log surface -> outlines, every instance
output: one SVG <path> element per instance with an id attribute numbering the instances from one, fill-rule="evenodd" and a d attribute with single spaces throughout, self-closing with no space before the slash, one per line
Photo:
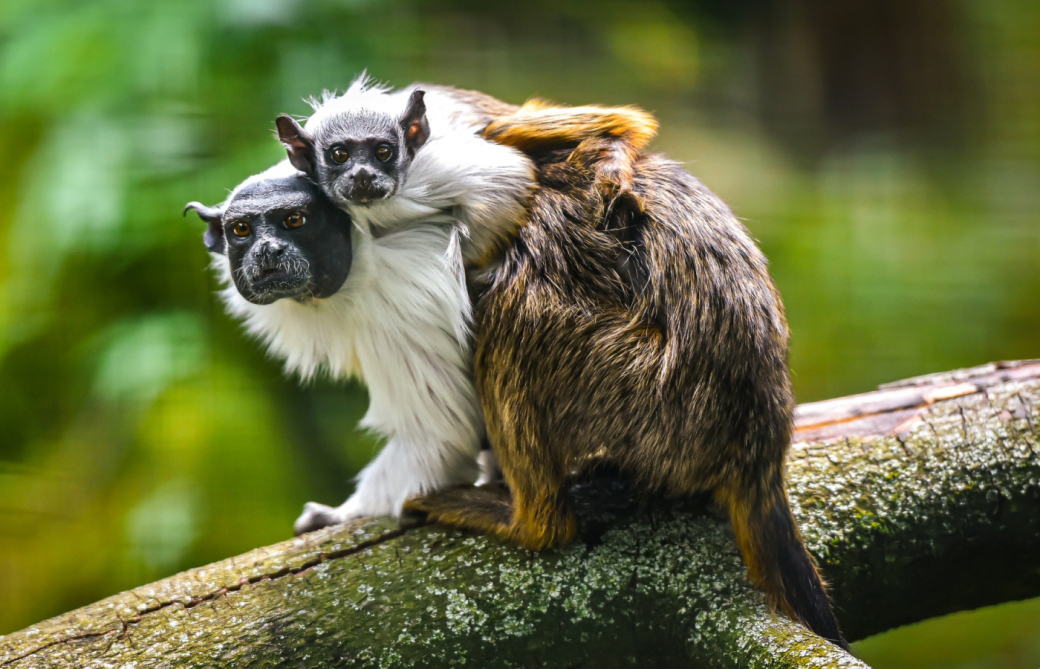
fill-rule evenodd
<path id="1" fill-rule="evenodd" d="M 141 587 L 0 638 L 0 667 L 411 667 L 465 664 L 494 667 L 658 666 L 663 667 L 864 667 L 861 662 L 768 609 L 763 597 L 748 583 L 726 519 L 702 501 L 639 501 L 623 481 L 601 477 L 576 484 L 572 492 L 582 526 L 581 538 L 565 548 L 536 554 L 417 521 L 372 521 L 322 530 Z M 796 412 L 796 435 L 789 462 L 789 486 L 795 514 L 831 588 L 841 622 L 850 640 L 942 613 L 1040 595 L 1040 437 L 1040 362 L 997 364 L 895 383 L 874 393 L 805 405 Z"/>

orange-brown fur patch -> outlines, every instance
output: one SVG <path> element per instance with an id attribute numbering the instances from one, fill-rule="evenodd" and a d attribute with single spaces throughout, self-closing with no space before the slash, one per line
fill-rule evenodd
<path id="1" fill-rule="evenodd" d="M 656 136 L 658 123 L 652 115 L 635 107 L 612 107 L 590 106 L 568 107 L 555 105 L 546 101 L 535 99 L 526 103 L 513 114 L 498 118 L 490 123 L 484 131 L 485 136 L 497 142 L 531 153 L 568 145 L 573 145 L 585 139 L 596 137 L 611 137 L 620 139 L 636 150 L 644 148 Z"/>

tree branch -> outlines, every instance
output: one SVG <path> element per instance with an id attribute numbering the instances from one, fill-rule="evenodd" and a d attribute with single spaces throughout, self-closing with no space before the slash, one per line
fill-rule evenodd
<path id="1" fill-rule="evenodd" d="M 120 594 L 0 639 L 0 667 L 80 667 L 443 666 L 464 661 L 477 666 L 575 666 L 861 667 L 865 665 L 768 609 L 762 596 L 748 583 L 726 520 L 702 500 L 640 502 L 623 481 L 603 476 L 577 484 L 572 491 L 583 527 L 581 539 L 562 549 L 533 554 L 475 536 L 417 522 L 377 521 L 323 530 Z M 1040 575 L 1030 557 L 1040 553 L 1040 415 L 1040 363 L 1011 363 L 916 379 L 864 395 L 800 406 L 789 474 L 792 502 L 809 546 L 831 584 L 840 618 L 850 639 L 955 610 L 1040 595 Z"/>

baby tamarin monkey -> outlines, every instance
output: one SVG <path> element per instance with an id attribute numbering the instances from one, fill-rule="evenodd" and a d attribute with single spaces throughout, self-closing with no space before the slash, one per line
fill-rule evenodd
<path id="1" fill-rule="evenodd" d="M 524 205 L 535 182 L 532 162 L 518 150 L 480 137 L 478 132 L 486 123 L 471 101 L 492 105 L 479 96 L 441 87 L 410 87 L 396 92 L 374 83 L 362 74 L 341 97 L 326 96 L 303 127 L 286 114 L 276 118 L 278 134 L 294 167 L 310 176 L 336 205 L 349 212 L 357 225 L 377 235 L 411 224 L 444 223 L 459 225 L 463 233 L 463 254 L 466 262 L 474 262 L 513 235 L 524 215 Z M 458 101 L 465 94 L 466 104 Z"/>
<path id="2" fill-rule="evenodd" d="M 644 111 L 627 107 L 559 107 L 535 100 L 519 108 L 478 92 L 420 84 L 396 91 L 373 82 L 364 74 L 355 79 L 343 95 L 315 102 L 315 111 L 303 127 L 286 114 L 275 119 L 279 137 L 293 166 L 313 179 L 333 202 L 349 213 L 357 225 L 377 235 L 409 224 L 438 222 L 456 224 L 461 227 L 463 259 L 470 268 L 485 268 L 513 239 L 525 216 L 525 205 L 535 184 L 534 166 L 527 154 L 541 147 L 571 145 L 589 137 L 615 137 L 617 174 L 608 174 L 606 156 L 601 171 L 603 188 L 623 189 L 629 186 L 625 171 L 629 153 L 645 146 L 656 132 L 656 121 Z M 496 125 L 495 118 L 512 118 L 510 124 Z"/>

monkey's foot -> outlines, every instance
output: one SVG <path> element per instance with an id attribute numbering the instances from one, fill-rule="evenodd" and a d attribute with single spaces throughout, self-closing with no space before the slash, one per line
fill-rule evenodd
<path id="1" fill-rule="evenodd" d="M 619 199 L 626 198 L 640 212 L 644 207 L 642 200 L 633 190 L 635 164 L 639 156 L 638 150 L 630 143 L 618 138 L 596 138 L 583 141 L 574 151 L 568 161 L 593 171 L 593 186 L 610 210 Z"/>
<path id="2" fill-rule="evenodd" d="M 616 155 L 622 151 L 604 150 L 602 157 L 602 162 L 596 167 L 595 184 L 602 197 L 607 201 L 612 201 L 623 195 L 630 194 L 632 190 L 633 172 L 632 166 Z"/>
<path id="3" fill-rule="evenodd" d="M 304 511 L 297 519 L 294 524 L 294 534 L 298 535 L 332 525 L 340 524 L 349 519 L 341 509 L 314 502 L 307 502 L 304 507 Z"/>
<path id="4" fill-rule="evenodd" d="M 512 504 L 508 492 L 497 485 L 488 484 L 479 487 L 469 486 L 462 486 L 424 496 L 411 498 L 404 505 L 404 512 L 425 514 L 430 521 L 500 536 L 508 530 L 512 516 Z"/>
<path id="5" fill-rule="evenodd" d="M 426 514 L 428 520 L 459 528 L 473 530 L 492 536 L 506 542 L 519 545 L 532 550 L 538 550 L 565 543 L 576 534 L 576 523 L 573 514 L 554 507 L 528 519 L 515 517 L 513 503 L 509 493 L 498 485 L 487 485 L 482 487 L 464 486 L 408 500 L 404 506 L 404 511 Z"/>

